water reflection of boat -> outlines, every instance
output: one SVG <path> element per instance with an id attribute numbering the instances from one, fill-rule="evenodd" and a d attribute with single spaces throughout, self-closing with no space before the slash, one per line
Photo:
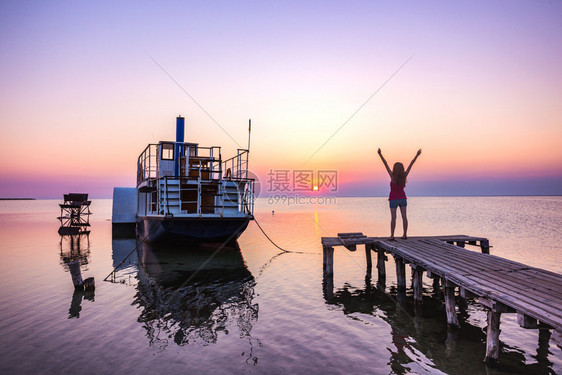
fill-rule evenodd
<path id="1" fill-rule="evenodd" d="M 164 346 L 171 337 L 178 346 L 190 343 L 208 344 L 217 342 L 220 333 L 227 334 L 237 326 L 240 337 L 250 338 L 250 332 L 258 316 L 258 305 L 253 303 L 255 279 L 245 265 L 238 243 L 234 242 L 228 246 L 205 244 L 159 245 L 143 243 L 139 255 L 138 292 L 134 303 L 141 308 L 140 322 L 144 323 L 151 345 Z M 187 252 L 185 246 L 190 246 Z"/>

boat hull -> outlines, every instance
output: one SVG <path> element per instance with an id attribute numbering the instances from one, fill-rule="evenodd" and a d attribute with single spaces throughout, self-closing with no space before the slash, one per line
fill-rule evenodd
<path id="1" fill-rule="evenodd" d="M 140 236 L 150 242 L 167 241 L 191 241 L 195 242 L 228 241 L 235 240 L 243 233 L 252 217 L 248 216 L 244 217 L 229 218 L 179 217 L 149 216 L 140 216 L 137 230 Z"/>

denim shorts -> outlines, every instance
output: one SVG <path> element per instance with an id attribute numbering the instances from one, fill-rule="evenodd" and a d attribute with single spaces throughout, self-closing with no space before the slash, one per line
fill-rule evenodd
<path id="1" fill-rule="evenodd" d="M 390 200 L 389 203 L 390 208 L 405 207 L 407 206 L 407 199 L 396 199 L 394 200 Z"/>

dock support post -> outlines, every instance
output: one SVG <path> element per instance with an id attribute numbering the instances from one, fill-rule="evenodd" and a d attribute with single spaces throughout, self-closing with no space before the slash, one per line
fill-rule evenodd
<path id="1" fill-rule="evenodd" d="M 433 277 L 433 290 L 435 294 L 440 294 L 441 290 L 440 285 L 440 277 Z"/>
<path id="2" fill-rule="evenodd" d="M 373 246 L 372 244 L 365 244 L 366 261 L 367 267 L 367 271 L 369 274 L 372 269 L 372 258 L 371 253 Z"/>
<path id="3" fill-rule="evenodd" d="M 334 247 L 324 246 L 323 249 L 323 254 L 324 272 L 328 274 L 333 274 L 333 263 Z"/>
<path id="4" fill-rule="evenodd" d="M 487 365 L 493 366 L 497 364 L 499 353 L 499 346 L 500 322 L 501 312 L 493 309 L 490 309 L 487 314 L 487 338 L 486 353 L 484 361 Z"/>
<path id="5" fill-rule="evenodd" d="M 396 270 L 397 282 L 397 289 L 400 291 L 404 291 L 406 288 L 405 266 L 403 259 L 399 257 L 395 257 Z"/>
<path id="6" fill-rule="evenodd" d="M 386 285 L 386 279 L 385 258 L 385 254 L 383 249 L 379 248 L 377 250 L 377 259 L 378 279 L 378 283 L 382 285 Z"/>
<path id="7" fill-rule="evenodd" d="M 324 273 L 323 280 L 323 292 L 325 300 L 330 301 L 332 300 L 334 296 L 334 291 L 333 293 L 334 287 L 333 278 L 333 274 L 330 274 Z"/>
<path id="8" fill-rule="evenodd" d="M 71 276 L 75 289 L 82 290 L 83 290 L 83 281 L 80 268 L 80 265 L 77 259 L 76 261 L 69 262 L 68 265 Z"/>
<path id="9" fill-rule="evenodd" d="M 411 266 L 412 270 L 413 286 L 414 294 L 414 302 L 418 303 L 422 303 L 423 301 L 422 284 L 422 278 L 424 270 L 418 266 L 412 264 Z"/>
<path id="10" fill-rule="evenodd" d="M 454 290 L 455 288 L 455 284 L 445 279 L 443 285 L 444 283 L 444 292 L 445 304 L 447 320 L 448 325 L 452 327 L 459 327 L 458 319 L 457 317 L 455 305 L 455 294 Z"/>
<path id="11" fill-rule="evenodd" d="M 480 242 L 481 248 L 481 252 L 485 254 L 489 254 L 490 253 L 489 248 L 490 250 L 489 244 L 489 240 L 483 240 Z"/>

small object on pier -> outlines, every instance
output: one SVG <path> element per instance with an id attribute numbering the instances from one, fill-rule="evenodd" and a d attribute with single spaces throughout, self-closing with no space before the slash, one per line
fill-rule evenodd
<path id="1" fill-rule="evenodd" d="M 72 280 L 73 283 L 76 290 L 77 289 L 82 290 L 83 288 L 83 282 L 80 267 L 80 265 L 78 261 L 73 261 L 68 263 L 68 265 Z"/>
<path id="2" fill-rule="evenodd" d="M 356 244 L 361 243 L 360 241 L 365 239 L 368 237 L 359 232 L 355 232 L 351 233 L 338 233 L 338 238 L 347 249 L 351 251 L 356 251 Z"/>

